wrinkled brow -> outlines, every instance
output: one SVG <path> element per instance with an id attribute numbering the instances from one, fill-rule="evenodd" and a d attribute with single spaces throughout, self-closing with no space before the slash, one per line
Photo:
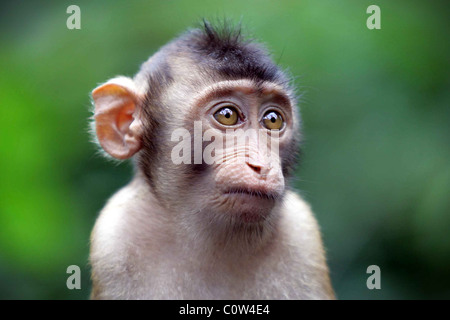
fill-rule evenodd
<path id="1" fill-rule="evenodd" d="M 285 105 L 291 107 L 291 100 L 289 97 L 279 85 L 268 83 L 257 84 L 248 80 L 237 80 L 233 81 L 226 81 L 220 82 L 208 87 L 198 94 L 198 96 L 193 103 L 198 106 L 203 105 L 212 100 L 216 100 L 228 96 L 234 95 L 238 92 L 248 95 L 255 95 L 260 98 L 267 98 L 281 105 Z"/>

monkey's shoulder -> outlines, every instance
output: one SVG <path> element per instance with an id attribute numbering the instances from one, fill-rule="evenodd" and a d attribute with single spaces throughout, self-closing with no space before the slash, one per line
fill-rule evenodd
<path id="1" fill-rule="evenodd" d="M 115 193 L 107 202 L 98 217 L 91 235 L 91 249 L 104 252 L 116 252 L 122 247 L 128 246 L 132 242 L 138 237 L 137 230 L 148 235 L 153 231 L 159 230 L 164 221 L 159 221 L 162 216 L 154 213 L 159 210 L 155 204 L 156 202 L 150 192 L 147 190 L 145 185 L 133 181 Z M 150 228 L 155 230 L 148 230 Z"/>
<path id="2" fill-rule="evenodd" d="M 152 205 L 144 206 L 144 204 L 149 202 L 148 193 L 144 187 L 133 182 L 117 191 L 107 202 L 101 211 L 91 234 L 90 259 L 93 287 L 92 298 L 100 299 L 107 298 L 124 298 L 129 296 L 139 284 L 136 275 L 140 274 L 140 251 L 151 251 L 155 244 L 151 240 L 153 234 L 164 231 L 159 228 L 160 222 L 153 221 L 159 216 L 147 210 Z"/>
<path id="3" fill-rule="evenodd" d="M 286 261 L 284 265 L 286 269 L 284 272 L 295 276 L 299 288 L 310 288 L 305 291 L 311 294 L 305 294 L 301 292 L 300 297 L 311 299 L 334 299 L 334 294 L 330 282 L 328 270 L 319 226 L 310 205 L 296 193 L 292 191 L 288 191 L 285 196 L 283 203 L 280 222 L 281 226 L 281 257 Z"/>
<path id="4" fill-rule="evenodd" d="M 297 193 L 292 190 L 287 191 L 283 200 L 281 210 L 282 216 L 283 230 L 287 230 L 291 234 L 300 234 L 314 236 L 320 236 L 319 226 L 310 205 Z"/>

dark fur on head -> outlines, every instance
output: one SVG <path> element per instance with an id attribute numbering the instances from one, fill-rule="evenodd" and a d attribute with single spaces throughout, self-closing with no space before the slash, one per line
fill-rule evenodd
<path id="1" fill-rule="evenodd" d="M 240 27 L 234 27 L 225 21 L 222 27 L 218 28 L 213 27 L 209 22 L 204 21 L 202 29 L 195 29 L 185 35 L 182 41 L 192 53 L 196 62 L 201 64 L 207 71 L 211 71 L 213 74 L 229 80 L 238 79 L 249 79 L 259 81 L 268 81 L 284 85 L 289 82 L 284 73 L 273 63 L 264 47 L 257 43 L 243 38 Z"/>

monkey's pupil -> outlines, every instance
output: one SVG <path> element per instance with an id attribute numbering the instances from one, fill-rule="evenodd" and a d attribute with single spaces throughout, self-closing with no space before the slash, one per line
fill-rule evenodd
<path id="1" fill-rule="evenodd" d="M 283 126 L 283 119 L 281 115 L 276 111 L 268 111 L 264 116 L 262 125 L 266 127 L 267 129 L 272 130 L 277 130 L 282 128 Z"/>
<path id="2" fill-rule="evenodd" d="M 234 125 L 238 122 L 239 118 L 237 110 L 233 107 L 227 107 L 229 106 L 225 107 L 224 107 L 217 111 L 214 115 L 215 119 L 220 123 L 229 126 Z"/>

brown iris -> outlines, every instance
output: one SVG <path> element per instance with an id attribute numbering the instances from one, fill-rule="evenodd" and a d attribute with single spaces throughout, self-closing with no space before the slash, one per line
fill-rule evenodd
<path id="1" fill-rule="evenodd" d="M 270 130 L 279 130 L 283 127 L 284 121 L 280 113 L 276 111 L 272 110 L 267 112 L 266 112 L 264 116 L 263 117 L 262 122 L 265 127 Z"/>
<path id="2" fill-rule="evenodd" d="M 238 113 L 236 109 L 234 107 L 230 106 L 226 106 L 218 110 L 214 115 L 215 119 L 220 123 L 223 125 L 230 126 L 235 125 L 238 121 Z"/>

